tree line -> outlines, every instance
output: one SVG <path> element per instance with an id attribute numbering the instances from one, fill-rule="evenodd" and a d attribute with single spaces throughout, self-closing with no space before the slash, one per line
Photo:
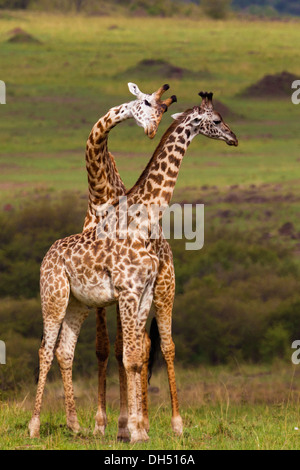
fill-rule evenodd
<path id="1" fill-rule="evenodd" d="M 225 18 L 230 11 L 241 11 L 256 15 L 272 16 L 277 15 L 300 15 L 300 5 L 298 0 L 114 0 L 110 3 L 113 8 L 120 6 L 124 10 L 133 13 L 137 11 L 154 16 L 171 16 L 174 14 L 183 14 L 187 16 L 194 14 L 195 10 L 188 5 L 194 5 L 201 8 L 207 15 L 213 18 Z M 36 9 L 49 11 L 52 10 L 57 10 L 65 12 L 79 12 L 92 13 L 97 11 L 105 6 L 106 13 L 108 9 L 107 3 L 102 0 L 0 0 L 0 9 Z"/>

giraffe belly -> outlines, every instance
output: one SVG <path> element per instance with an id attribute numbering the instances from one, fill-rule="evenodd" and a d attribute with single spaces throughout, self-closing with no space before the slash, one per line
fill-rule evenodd
<path id="1" fill-rule="evenodd" d="M 81 302 L 86 305 L 90 307 L 103 307 L 117 302 L 117 296 L 110 278 L 108 277 L 100 280 L 97 284 L 76 282 L 76 280 L 71 280 L 70 285 L 72 294 Z"/>

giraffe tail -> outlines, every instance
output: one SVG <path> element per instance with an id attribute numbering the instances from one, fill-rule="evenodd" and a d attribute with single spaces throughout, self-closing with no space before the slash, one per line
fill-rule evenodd
<path id="1" fill-rule="evenodd" d="M 38 358 L 37 364 L 34 370 L 34 376 L 36 385 L 37 384 L 39 380 L 39 372 L 40 374 L 39 367 L 39 360 Z M 41 336 L 41 344 L 43 341 L 43 333 Z"/>
<path id="2" fill-rule="evenodd" d="M 154 362 L 156 361 L 159 349 L 160 349 L 160 337 L 157 322 L 155 317 L 154 316 L 151 323 L 149 336 L 151 341 L 151 345 L 149 357 L 148 368 L 148 384 L 150 384 Z"/>

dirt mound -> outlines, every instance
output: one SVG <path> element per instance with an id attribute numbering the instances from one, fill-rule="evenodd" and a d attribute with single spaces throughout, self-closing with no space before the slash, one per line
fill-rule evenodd
<path id="1" fill-rule="evenodd" d="M 137 78 L 142 79 L 146 79 L 152 76 L 169 79 L 175 79 L 180 80 L 184 78 L 192 78 L 196 79 L 203 78 L 207 78 L 211 77 L 210 72 L 206 70 L 194 72 L 188 69 L 179 67 L 172 64 L 164 60 L 156 59 L 146 59 L 141 61 L 135 66 L 126 70 L 122 74 L 118 74 L 118 79 L 120 76 L 129 78 L 133 80 Z"/>
<path id="2" fill-rule="evenodd" d="M 280 97 L 291 96 L 291 86 L 293 81 L 300 78 L 288 72 L 284 71 L 278 74 L 270 75 L 266 75 L 260 80 L 256 83 L 248 87 L 242 94 L 242 96 L 247 97 L 262 97 L 267 96 Z"/>
<path id="3" fill-rule="evenodd" d="M 14 43 L 29 43 L 40 44 L 41 42 L 33 36 L 25 31 L 21 28 L 16 28 L 10 31 L 9 30 L 10 37 L 7 42 Z"/>
<path id="4" fill-rule="evenodd" d="M 290 236 L 294 235 L 295 229 L 294 225 L 292 222 L 288 222 L 284 224 L 278 229 L 279 234 L 283 235 Z"/>

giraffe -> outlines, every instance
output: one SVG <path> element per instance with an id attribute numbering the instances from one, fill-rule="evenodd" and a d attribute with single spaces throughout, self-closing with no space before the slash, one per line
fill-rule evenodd
<path id="1" fill-rule="evenodd" d="M 89 202 L 83 230 L 96 226 L 99 220 L 97 213 L 102 204 L 113 202 L 119 196 L 125 194 L 125 187 L 118 173 L 113 156 L 108 150 L 107 143 L 110 130 L 123 121 L 133 117 L 139 125 L 143 126 L 146 133 L 150 138 L 154 137 L 163 114 L 176 99 L 175 95 L 161 102 L 161 95 L 170 88 L 166 83 L 151 95 L 142 93 L 136 84 L 128 83 L 130 92 L 138 98 L 134 101 L 113 108 L 94 125 L 87 142 L 86 153 L 86 165 L 88 174 Z M 94 434 L 104 434 L 107 421 L 106 414 L 106 370 L 109 352 L 109 341 L 104 308 L 97 308 L 96 351 L 98 362 L 98 409 L 96 418 Z M 122 333 L 119 313 L 117 308 L 117 338 L 115 346 L 116 355 L 119 366 L 120 388 L 120 403 L 121 407 L 118 430 L 118 440 L 128 441 L 127 417 L 126 376 L 122 359 Z M 75 410 L 74 399 L 68 399 L 67 412 L 67 422 L 69 427 L 75 431 L 80 430 Z M 146 358 L 143 373 L 143 400 L 144 420 L 148 422 L 147 409 L 147 364 Z M 149 356 L 149 339 L 145 330 L 145 358 Z M 71 377 L 69 373 L 68 382 L 65 387 L 70 392 L 64 393 L 67 398 L 72 392 Z M 68 342 L 67 338 L 63 336 L 64 344 Z M 170 303 L 169 299 L 163 303 Z"/>
<path id="2" fill-rule="evenodd" d="M 113 108 L 94 125 L 87 142 L 86 153 L 86 165 L 88 174 L 89 202 L 83 230 L 95 227 L 99 221 L 97 212 L 103 203 L 111 203 L 126 192 L 124 185 L 117 170 L 113 156 L 108 150 L 107 143 L 109 132 L 115 125 L 126 119 L 133 117 L 139 125 L 143 125 L 145 132 L 149 137 L 153 138 L 163 114 L 172 103 L 176 101 L 176 95 L 161 102 L 161 95 L 170 88 L 166 83 L 150 96 L 141 92 L 136 84 L 128 83 L 129 89 L 138 99 Z M 98 408 L 95 425 L 94 434 L 104 434 L 107 422 L 106 411 L 106 370 L 110 348 L 106 320 L 105 308 L 97 308 L 97 316 L 96 353 L 98 361 Z M 160 311 L 171 318 L 172 307 L 175 291 L 175 281 L 172 254 L 170 247 L 166 240 L 161 238 L 160 245 L 164 245 L 160 259 L 160 268 L 156 286 L 155 306 L 158 318 Z M 120 414 L 118 422 L 118 440 L 129 441 L 129 433 L 127 427 L 127 395 L 126 376 L 122 356 L 122 333 L 120 316 L 117 306 L 117 336 L 115 346 L 115 352 L 119 367 L 120 391 Z M 171 363 L 168 368 L 170 380 L 171 399 L 173 412 L 172 423 L 174 431 L 181 435 L 182 429 L 182 421 L 179 415 L 174 369 Z M 143 414 L 146 427 L 149 428 L 147 398 L 147 360 L 149 356 L 150 340 L 145 330 L 144 346 L 143 387 Z M 76 431 L 80 428 L 73 406 L 72 417 L 67 410 L 69 427 Z M 71 383 L 68 389 L 72 391 Z"/>
<path id="3" fill-rule="evenodd" d="M 86 306 L 101 307 L 118 302 L 123 334 L 123 361 L 126 373 L 128 401 L 128 427 L 132 443 L 147 440 L 148 435 L 143 422 L 141 374 L 143 362 L 143 342 L 145 325 L 153 298 L 154 284 L 158 273 L 159 260 L 149 240 L 141 235 L 139 231 L 126 237 L 111 238 L 98 236 L 97 226 L 77 234 L 56 241 L 45 256 L 41 266 L 40 287 L 44 327 L 42 343 L 39 351 L 40 363 L 40 371 L 35 406 L 29 427 L 31 437 L 37 437 L 39 433 L 42 398 L 47 375 L 52 363 L 57 338 L 69 304 L 72 308 L 72 313 L 68 319 L 68 326 L 72 329 L 76 316 L 86 310 Z M 164 207 L 170 202 L 183 158 L 193 138 L 199 134 L 212 138 L 225 141 L 228 145 L 239 145 L 236 136 L 224 122 L 220 114 L 213 110 L 212 93 L 199 92 L 202 99 L 201 105 L 173 116 L 175 120 L 164 134 L 147 166 L 136 183 L 126 195 L 128 208 L 136 204 L 143 204 L 150 214 L 152 205 Z M 120 203 L 116 202 L 114 206 L 120 223 Z M 67 357 L 69 351 L 64 351 Z"/>
<path id="4" fill-rule="evenodd" d="M 107 143 L 110 130 L 123 121 L 133 118 L 138 125 L 144 128 L 145 133 L 151 140 L 155 135 L 163 115 L 171 104 L 177 100 L 175 94 L 162 102 L 161 98 L 163 93 L 169 89 L 169 85 L 165 84 L 152 94 L 143 94 L 135 83 L 128 83 L 129 90 L 137 99 L 112 108 L 101 118 L 94 125 L 87 141 L 86 152 L 86 165 L 88 176 L 89 202 L 83 230 L 90 228 L 96 225 L 99 219 L 97 211 L 101 204 L 111 202 L 121 195 L 125 193 L 125 188 L 117 170 L 113 156 L 108 150 Z M 75 347 L 81 326 L 87 315 L 87 311 L 76 315 L 76 319 L 72 319 L 73 324 L 71 329 L 68 323 L 72 315 L 72 304 L 69 308 L 70 312 L 63 322 L 56 348 L 56 353 L 60 367 L 64 385 L 68 427 L 76 433 L 80 428 L 76 413 L 72 379 L 72 369 Z M 99 432 L 104 433 L 106 423 L 105 400 L 105 385 L 106 369 L 109 351 L 109 341 L 104 308 L 97 308 L 97 323 L 96 350 L 98 361 L 98 379 L 99 385 L 98 412 L 96 416 L 95 433 Z M 122 335 L 119 315 L 117 315 L 118 332 L 116 346 L 116 353 L 120 369 L 121 412 L 119 420 L 119 429 L 118 436 L 120 440 L 128 440 L 128 430 L 126 426 L 126 380 L 124 368 L 122 362 Z M 145 331 L 145 340 L 149 350 L 149 339 Z M 65 359 L 64 347 L 68 349 L 68 360 Z"/>

